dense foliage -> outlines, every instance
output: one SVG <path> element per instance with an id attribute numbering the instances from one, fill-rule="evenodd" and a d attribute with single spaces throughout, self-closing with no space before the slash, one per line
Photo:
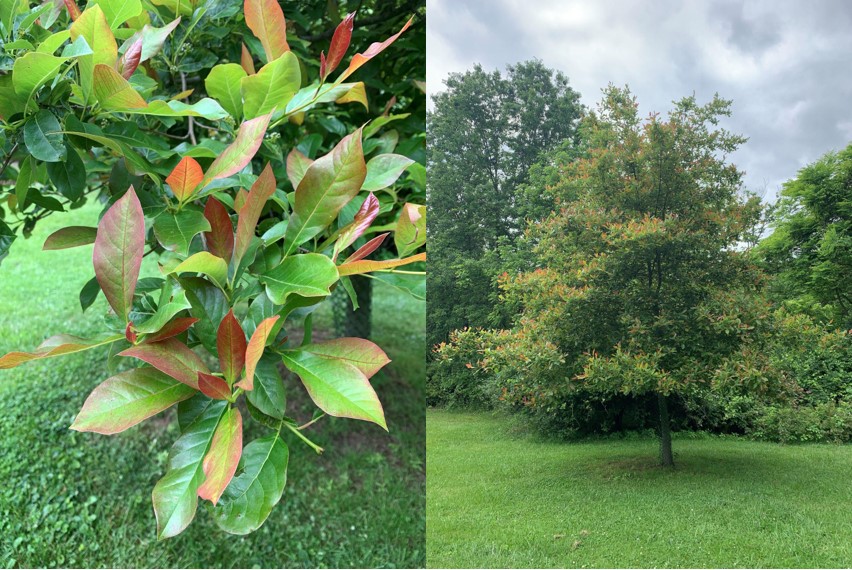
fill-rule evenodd
<path id="1" fill-rule="evenodd" d="M 19 226 L 25 233 L 47 213 L 81 205 L 87 193 L 101 192 L 108 203 L 97 227 L 66 226 L 46 239 L 45 249 L 61 249 L 94 243 L 94 276 L 79 296 L 85 310 L 102 291 L 113 311 L 104 319 L 104 333 L 88 340 L 63 334 L 50 338 L 33 352 L 12 352 L 0 358 L 0 368 L 109 345 L 109 368 L 114 371 L 119 360 L 136 359 L 148 365 L 113 374 L 92 392 L 71 428 L 106 434 L 118 433 L 177 403 L 180 432 L 164 475 L 152 492 L 159 539 L 180 534 L 194 518 L 198 497 L 211 501 L 217 525 L 231 533 L 245 534 L 259 528 L 283 494 L 289 451 L 280 434 L 285 428 L 319 453 L 323 451 L 302 432 L 326 414 L 370 421 L 387 429 L 384 412 L 368 380 L 389 361 L 381 349 L 364 338 L 312 341 L 312 312 L 338 286 L 351 291 L 350 276 L 384 273 L 425 258 L 425 206 L 405 201 L 391 188 L 415 160 L 392 151 L 400 137 L 382 127 L 405 116 L 384 115 L 350 132 L 342 121 L 321 114 L 317 122 L 336 139 L 329 152 L 315 158 L 324 144 L 324 134 L 308 134 L 282 154 L 280 129 L 307 127 L 314 107 L 324 103 L 356 103 L 369 110 L 365 84 L 345 80 L 404 33 L 414 22 L 410 19 L 395 34 L 344 61 L 351 42 L 354 13 L 341 20 L 315 67 L 291 50 L 283 11 L 273 0 L 245 0 L 245 43 L 227 49 L 240 63 L 221 63 L 212 50 L 190 50 L 189 37 L 227 38 L 230 27 L 215 22 L 236 15 L 240 5 L 167 3 L 144 9 L 140 2 L 101 0 L 81 11 L 73 2 L 29 8 L 16 2 L 3 2 L 2 22 L 11 73 L 0 76 L 6 157 L 3 169 L 17 168 L 16 184 L 5 200 L 15 221 L 2 226 L 5 249 Z M 286 415 L 286 398 L 278 367 L 281 363 L 300 378 L 319 411 L 300 421 Z M 243 446 L 243 418 L 237 403 L 242 395 L 252 417 L 273 431 Z M 186 75 L 210 68 L 202 82 L 207 95 L 193 102 Z M 142 258 L 155 254 L 163 277 L 139 279 Z M 392 232 L 397 259 L 368 260 Z M 173 148 L 168 131 L 185 119 L 183 142 Z M 298 342 L 287 333 L 297 321 L 305 333 Z M 219 134 L 198 142 L 196 127 Z M 179 77 L 183 91 L 173 96 L 174 77 Z"/>

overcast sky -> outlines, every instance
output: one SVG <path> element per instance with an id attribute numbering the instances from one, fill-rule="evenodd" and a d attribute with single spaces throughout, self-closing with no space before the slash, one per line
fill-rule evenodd
<path id="1" fill-rule="evenodd" d="M 750 139 L 732 159 L 746 174 L 746 187 L 759 192 L 766 186 L 771 201 L 782 183 L 829 150 L 839 150 L 852 141 L 852 0 L 783 1 L 571 0 L 428 0 L 427 25 L 427 78 L 429 95 L 444 89 L 443 81 L 449 73 L 465 71 L 480 62 L 487 71 L 532 58 L 540 58 L 547 66 L 564 72 L 587 106 L 594 106 L 607 83 L 627 84 L 638 98 L 642 115 L 652 111 L 668 112 L 672 101 L 695 92 L 699 102 L 707 102 L 715 92 L 733 101 L 733 117 L 725 126 Z"/>

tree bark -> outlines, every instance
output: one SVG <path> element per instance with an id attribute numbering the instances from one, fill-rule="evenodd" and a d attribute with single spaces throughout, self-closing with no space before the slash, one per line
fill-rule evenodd
<path id="1" fill-rule="evenodd" d="M 659 431 L 660 453 L 660 461 L 662 466 L 670 467 L 674 466 L 672 449 L 671 434 L 671 428 L 668 408 L 668 404 L 666 396 L 657 392 L 657 396 L 659 415 Z"/>

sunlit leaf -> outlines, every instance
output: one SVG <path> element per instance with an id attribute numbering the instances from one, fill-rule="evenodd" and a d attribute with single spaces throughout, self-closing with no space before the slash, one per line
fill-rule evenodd
<path id="1" fill-rule="evenodd" d="M 243 105 L 241 91 L 241 81 L 248 75 L 240 64 L 228 63 L 214 66 L 210 71 L 205 80 L 205 87 L 208 95 L 216 99 L 229 114 L 236 119 L 240 119 L 243 114 Z"/>
<path id="2" fill-rule="evenodd" d="M 243 108 L 246 119 L 251 119 L 272 112 L 275 108 L 283 109 L 299 89 L 301 82 L 301 73 L 298 60 L 292 52 L 288 52 L 264 65 L 255 75 L 247 75 L 241 79 L 241 91 L 243 99 Z"/>
<path id="3" fill-rule="evenodd" d="M 184 272 L 199 273 L 206 275 L 212 279 L 215 283 L 221 287 L 225 286 L 227 282 L 228 267 L 226 262 L 221 258 L 205 251 L 194 254 L 172 269 L 170 273 L 180 273 Z"/>
<path id="4" fill-rule="evenodd" d="M 180 201 L 184 201 L 190 197 L 203 178 L 203 170 L 197 161 L 191 157 L 184 157 L 175 167 L 166 179 L 174 194 Z"/>
<path id="5" fill-rule="evenodd" d="M 286 23 L 282 9 L 276 0 L 245 0 L 244 9 L 246 25 L 261 42 L 268 61 L 273 61 L 285 53 L 290 51 L 286 37 Z"/>

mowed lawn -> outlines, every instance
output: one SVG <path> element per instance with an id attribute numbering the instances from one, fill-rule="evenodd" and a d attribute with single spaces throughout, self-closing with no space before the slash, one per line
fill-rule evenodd
<path id="1" fill-rule="evenodd" d="M 427 411 L 427 563 L 429 567 L 845 567 L 852 565 L 852 446 L 811 445 L 791 446 L 715 437 L 675 438 L 676 470 L 665 470 L 656 465 L 657 442 L 652 438 L 608 439 L 574 443 L 544 442 L 518 432 L 516 421 L 498 415 Z"/>
<path id="2" fill-rule="evenodd" d="M 374 304 L 374 339 L 394 361 L 372 381 L 385 407 L 390 435 L 374 424 L 326 417 L 310 430 L 310 437 L 327 450 L 321 457 L 286 434 L 291 454 L 285 495 L 261 530 L 244 538 L 219 531 L 206 508 L 200 507 L 194 522 L 181 536 L 157 543 L 150 490 L 164 472 L 169 449 L 178 435 L 172 410 L 116 436 L 78 433 L 67 429 L 89 392 L 109 375 L 105 367 L 106 350 L 100 349 L 32 363 L 0 373 L 0 567 L 246 567 L 350 567 L 421 566 L 425 564 L 425 336 L 425 306 L 390 289 L 378 288 Z M 69 213 L 55 215 L 40 224 L 31 240 L 19 239 L 0 267 L 0 354 L 17 349 L 34 349 L 45 337 L 62 332 L 85 336 L 97 333 L 107 308 L 103 296 L 83 315 L 77 299 L 79 289 L 92 275 L 92 246 L 42 253 L 41 246 L 49 232 L 65 225 L 95 225 L 100 208 L 92 205 Z M 285 378 L 290 416 L 310 419 L 313 407 L 296 377 Z M 330 336 L 331 311 L 326 309 L 315 318 L 315 335 Z M 267 429 L 247 421 L 246 442 L 263 435 Z M 143 273 L 157 273 L 147 257 Z"/>

